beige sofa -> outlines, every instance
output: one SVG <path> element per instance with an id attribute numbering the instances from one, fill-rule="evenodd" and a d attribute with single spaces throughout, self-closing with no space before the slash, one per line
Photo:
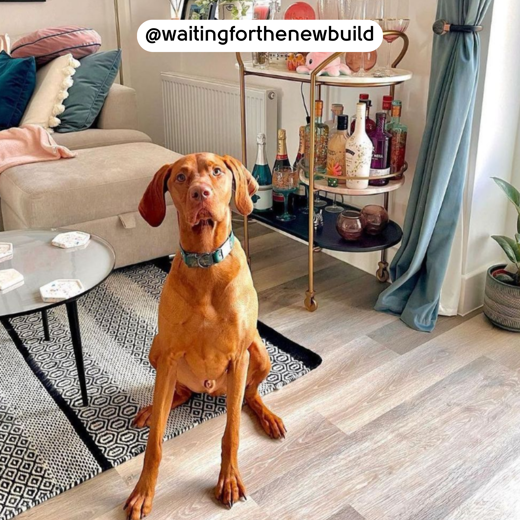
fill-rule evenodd
<path id="1" fill-rule="evenodd" d="M 116 268 L 172 254 L 179 243 L 175 209 L 168 194 L 166 221 L 158 228 L 151 228 L 140 216 L 137 210 L 140 199 L 155 172 L 164 164 L 175 162 L 181 155 L 151 143 L 149 136 L 135 129 L 137 125 L 135 91 L 127 87 L 113 84 L 95 128 L 68 134 L 53 133 L 53 137 L 58 143 L 77 151 L 77 158 L 24 165 L 7 169 L 0 177 L 0 205 L 4 230 L 28 228 L 62 228 L 86 231 L 106 239 L 116 251 Z"/>

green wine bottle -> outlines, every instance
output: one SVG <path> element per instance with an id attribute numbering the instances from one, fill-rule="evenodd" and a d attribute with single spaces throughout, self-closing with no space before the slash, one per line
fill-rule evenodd
<path id="1" fill-rule="evenodd" d="M 266 138 L 265 134 L 261 133 L 257 137 L 257 157 L 252 174 L 259 184 L 259 190 L 253 198 L 254 212 L 263 212 L 271 210 L 273 205 L 272 176 L 271 171 L 267 163 L 265 146 L 266 148 Z"/>

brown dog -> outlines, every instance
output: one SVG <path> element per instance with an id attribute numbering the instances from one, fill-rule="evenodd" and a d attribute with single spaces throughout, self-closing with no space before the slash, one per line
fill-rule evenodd
<path id="1" fill-rule="evenodd" d="M 268 374 L 271 366 L 269 356 L 257 330 L 258 301 L 246 257 L 239 242 L 231 242 L 231 251 L 218 263 L 206 268 L 200 267 L 212 257 L 192 255 L 217 251 L 227 241 L 232 233 L 230 204 L 234 180 L 236 209 L 245 216 L 253 209 L 251 197 L 259 187 L 242 163 L 231 157 L 205 153 L 185 156 L 174 164 L 165 166 L 158 171 L 144 194 L 139 207 L 141 215 L 153 227 L 160 225 L 166 214 L 165 193 L 168 189 L 178 212 L 181 250 L 176 255 L 164 286 L 159 306 L 158 333 L 153 342 L 149 358 L 157 372 L 152 406 L 140 410 L 134 421 L 139 428 L 149 424 L 150 429 L 142 474 L 124 507 L 130 520 L 138 520 L 151 512 L 162 449 L 162 441 L 169 412 L 189 399 L 193 392 L 215 395 L 227 394 L 227 422 L 222 442 L 222 464 L 215 495 L 219 501 L 230 507 L 247 493 L 239 472 L 237 459 L 241 408 L 244 399 L 258 417 L 264 430 L 273 438 L 283 438 L 286 432 L 283 422 L 266 407 L 258 392 L 258 386 Z M 188 267 L 186 254 L 197 264 Z"/>

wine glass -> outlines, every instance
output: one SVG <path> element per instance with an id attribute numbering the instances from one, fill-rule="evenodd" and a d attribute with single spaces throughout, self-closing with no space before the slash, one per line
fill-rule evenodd
<path id="1" fill-rule="evenodd" d="M 368 0 L 350 0 L 350 19 L 355 20 L 367 20 L 367 5 Z M 361 53 L 360 66 L 359 71 L 352 74 L 352 76 L 357 77 L 365 77 L 367 74 L 365 70 L 365 53 Z"/>
<path id="2" fill-rule="evenodd" d="M 348 20 L 352 19 L 351 14 L 351 1 L 353 0 L 339 0 L 339 19 Z"/>
<path id="3" fill-rule="evenodd" d="M 298 172 L 294 170 L 291 166 L 278 166 L 274 168 L 273 175 L 273 191 L 280 194 L 284 197 L 284 213 L 275 217 L 282 222 L 288 222 L 296 219 L 295 215 L 290 214 L 288 210 L 288 198 L 290 194 L 298 191 L 299 185 L 299 177 Z"/>
<path id="4" fill-rule="evenodd" d="M 318 14 L 318 18 L 324 20 L 336 20 L 340 18 L 339 5 L 339 0 L 318 0 L 317 5 Z"/>
<path id="5" fill-rule="evenodd" d="M 383 16 L 381 22 L 382 31 L 393 31 L 406 32 L 409 26 L 410 21 L 409 14 L 409 0 L 383 0 Z M 393 76 L 394 72 L 392 68 L 390 46 L 399 36 L 394 35 L 387 35 L 383 37 L 387 43 L 387 52 L 386 67 L 382 70 L 378 73 L 385 76 Z"/>

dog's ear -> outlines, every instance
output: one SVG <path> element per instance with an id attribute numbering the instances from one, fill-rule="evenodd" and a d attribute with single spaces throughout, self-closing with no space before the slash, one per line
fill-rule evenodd
<path id="1" fill-rule="evenodd" d="M 249 215 L 253 209 L 253 204 L 252 197 L 258 190 L 258 184 L 251 174 L 239 160 L 227 155 L 222 158 L 224 162 L 233 175 L 235 187 L 235 204 L 238 211 L 243 215 Z"/>
<path id="2" fill-rule="evenodd" d="M 158 227 L 164 220 L 166 213 L 166 209 L 165 194 L 167 190 L 167 182 L 171 173 L 173 165 L 165 165 L 157 172 L 147 188 L 139 204 L 139 211 L 144 220 L 153 227 Z"/>

